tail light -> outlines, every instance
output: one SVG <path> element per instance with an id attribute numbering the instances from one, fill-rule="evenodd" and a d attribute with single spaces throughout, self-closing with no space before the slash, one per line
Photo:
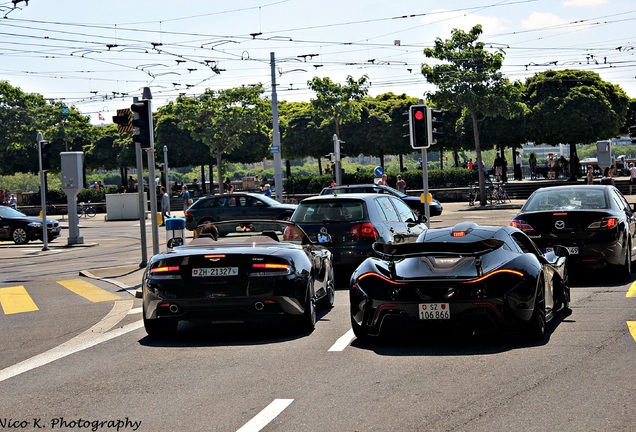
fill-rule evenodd
<path id="1" fill-rule="evenodd" d="M 276 274 L 292 274 L 292 266 L 288 264 L 284 263 L 280 263 L 270 262 L 266 263 L 260 262 L 262 263 L 253 263 L 251 267 L 251 276 L 264 276 Z"/>
<path id="2" fill-rule="evenodd" d="M 618 225 L 618 219 L 614 217 L 605 217 L 595 221 L 590 224 L 587 229 L 593 230 L 612 229 Z"/>
<path id="3" fill-rule="evenodd" d="M 534 231 L 534 229 L 531 225 L 526 222 L 522 220 L 512 220 L 510 223 L 511 226 L 525 232 L 529 232 Z"/>
<path id="4" fill-rule="evenodd" d="M 350 228 L 350 235 L 355 238 L 376 238 L 380 235 L 371 222 L 366 222 L 364 223 L 356 224 Z"/>
<path id="5" fill-rule="evenodd" d="M 180 268 L 179 266 L 159 266 L 161 267 L 156 267 L 151 269 L 150 272 L 152 274 L 164 274 L 168 273 L 179 272 Z"/>

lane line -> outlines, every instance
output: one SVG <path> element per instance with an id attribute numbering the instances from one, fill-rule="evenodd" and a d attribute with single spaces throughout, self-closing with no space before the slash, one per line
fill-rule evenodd
<path id="1" fill-rule="evenodd" d="M 0 288 L 0 304 L 5 314 L 12 314 L 35 311 L 39 309 L 26 290 L 25 286 L 16 286 L 12 287 Z"/>
<path id="2" fill-rule="evenodd" d="M 631 335 L 636 342 L 636 321 L 627 321 L 628 328 Z"/>
<path id="3" fill-rule="evenodd" d="M 342 351 L 349 346 L 351 342 L 355 339 L 355 336 L 352 329 L 351 329 L 342 336 L 329 348 L 328 352 L 338 352 Z"/>
<path id="4" fill-rule="evenodd" d="M 276 399 L 271 403 L 258 414 L 239 429 L 236 432 L 257 432 L 261 430 L 276 417 L 294 401 L 293 399 Z"/>
<path id="5" fill-rule="evenodd" d="M 636 298 L 636 281 L 632 283 L 629 289 L 626 294 L 626 297 L 629 298 Z"/>
<path id="6" fill-rule="evenodd" d="M 45 352 L 8 367 L 4 369 L 0 370 L 0 382 L 4 381 L 8 379 L 67 356 L 89 348 L 112 339 L 143 327 L 143 321 L 141 320 L 113 330 L 109 331 L 111 329 L 124 318 L 133 305 L 133 300 L 123 300 L 114 303 L 112 308 L 108 315 L 99 322 L 79 335 L 64 343 Z"/>
<path id="7" fill-rule="evenodd" d="M 81 279 L 73 279 L 69 280 L 64 280 L 58 281 L 58 283 L 74 293 L 79 295 L 94 303 L 97 302 L 123 300 L 120 296 L 107 291 Z"/>

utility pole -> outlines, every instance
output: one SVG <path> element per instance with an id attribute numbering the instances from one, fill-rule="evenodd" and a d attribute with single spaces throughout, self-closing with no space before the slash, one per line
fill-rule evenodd
<path id="1" fill-rule="evenodd" d="M 275 172 L 274 179 L 276 198 L 279 202 L 283 203 L 283 192 L 282 169 L 281 151 L 279 125 L 278 110 L 278 105 L 276 89 L 275 52 L 270 52 L 272 86 L 272 105 L 273 127 L 273 143 L 270 150 L 273 154 L 274 158 L 274 168 Z"/>

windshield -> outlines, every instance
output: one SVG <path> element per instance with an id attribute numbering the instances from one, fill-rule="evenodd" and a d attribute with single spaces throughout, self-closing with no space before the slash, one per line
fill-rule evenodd
<path id="1" fill-rule="evenodd" d="M 0 217 L 7 218 L 11 218 L 24 217 L 27 216 L 23 213 L 6 206 L 0 206 Z"/>

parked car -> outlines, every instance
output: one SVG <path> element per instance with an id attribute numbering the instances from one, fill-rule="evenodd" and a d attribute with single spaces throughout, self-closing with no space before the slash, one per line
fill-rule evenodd
<path id="1" fill-rule="evenodd" d="M 547 321 L 553 320 L 558 310 L 569 308 L 570 292 L 566 262 L 567 248 L 556 246 L 554 251 L 543 254 L 523 232 L 509 226 L 480 226 L 472 222 L 462 222 L 452 227 L 431 229 L 423 233 L 415 243 L 390 245 L 376 244 L 374 248 L 378 256 L 366 259 L 352 275 L 350 286 L 350 314 L 352 328 L 356 336 L 362 339 L 403 333 L 407 330 L 419 330 L 424 333 L 435 334 L 455 328 L 472 332 L 481 330 L 506 332 L 519 331 L 531 338 L 538 339 L 544 336 Z"/>
<path id="2" fill-rule="evenodd" d="M 283 204 L 262 194 L 252 193 L 229 193 L 231 194 L 215 195 L 202 197 L 197 200 L 185 211 L 186 226 L 187 230 L 194 230 L 200 225 L 208 223 L 240 219 L 244 220 L 255 219 L 288 220 L 298 205 L 292 204 Z"/>
<path id="3" fill-rule="evenodd" d="M 0 206 L 0 240 L 10 240 L 19 245 L 25 244 L 33 240 L 43 240 L 42 217 L 28 216 L 21 212 L 6 206 Z M 46 218 L 48 236 L 47 241 L 52 241 L 61 235 L 61 228 L 58 220 Z"/>
<path id="4" fill-rule="evenodd" d="M 636 217 L 635 210 L 616 187 L 609 185 L 569 185 L 540 188 L 532 194 L 510 224 L 523 231 L 544 251 L 550 251 L 556 244 L 566 246 L 570 252 L 569 264 L 581 268 L 598 269 L 616 265 L 620 278 L 627 279 L 631 278 L 632 262 L 635 256 L 636 237 Z"/>
<path id="5" fill-rule="evenodd" d="M 325 227 L 333 239 L 328 248 L 332 251 L 334 265 L 343 266 L 357 266 L 372 254 L 372 243 L 377 242 L 395 244 L 413 242 L 427 228 L 403 201 L 391 195 L 381 194 L 343 194 L 341 195 L 324 195 L 307 198 L 301 201 L 290 220 L 300 225 L 309 236 L 314 236 Z"/>
<path id="6" fill-rule="evenodd" d="M 311 239 L 295 224 L 283 221 L 244 221 L 223 222 L 205 225 L 201 235 L 188 244 L 152 257 L 143 275 L 143 320 L 146 331 L 151 336 L 169 336 L 176 333 L 179 321 L 204 320 L 219 322 L 241 322 L 264 323 L 282 320 L 292 321 L 300 332 L 312 331 L 315 325 L 317 304 L 332 307 L 335 299 L 334 278 L 330 252 L 323 244 L 329 241 L 329 235 L 324 231 Z M 256 222 L 266 230 L 238 231 L 226 237 L 219 237 L 219 231 L 230 231 Z"/>
<path id="7" fill-rule="evenodd" d="M 350 193 L 375 193 L 386 194 L 398 197 L 406 203 L 416 214 L 416 215 L 423 214 L 424 210 L 423 204 L 419 196 L 410 196 L 391 187 L 383 185 L 367 184 L 356 184 L 354 185 L 343 185 L 323 188 L 319 195 Z M 442 215 L 443 208 L 439 200 L 433 199 L 429 206 L 430 217 Z"/>

